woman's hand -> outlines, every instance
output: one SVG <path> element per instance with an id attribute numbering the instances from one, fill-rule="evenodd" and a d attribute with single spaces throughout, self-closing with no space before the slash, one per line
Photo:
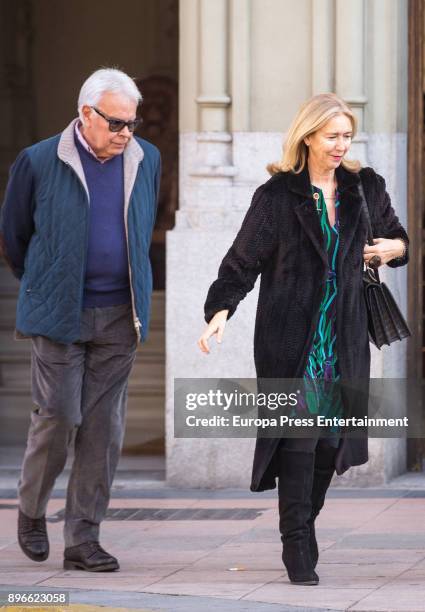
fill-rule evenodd
<path id="1" fill-rule="evenodd" d="M 198 345 L 201 351 L 205 353 L 209 353 L 210 351 L 208 344 L 209 338 L 217 333 L 217 342 L 221 344 L 229 310 L 222 310 L 217 312 L 211 320 L 206 329 L 198 341 Z"/>
<path id="2" fill-rule="evenodd" d="M 380 265 L 386 264 L 393 259 L 399 257 L 404 253 L 405 248 L 404 241 L 397 239 L 375 238 L 377 239 L 373 239 L 374 245 L 372 246 L 366 245 L 364 249 L 364 260 L 366 264 L 369 264 L 370 259 L 375 256 L 377 256 L 381 259 Z"/>

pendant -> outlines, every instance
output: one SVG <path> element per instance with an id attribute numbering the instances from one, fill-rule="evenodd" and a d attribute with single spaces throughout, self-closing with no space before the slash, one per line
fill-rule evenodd
<path id="1" fill-rule="evenodd" d="M 319 206 L 319 202 L 320 197 L 319 193 L 315 192 L 313 193 L 313 197 L 316 203 L 316 210 L 319 212 L 323 211 L 322 210 Z"/>

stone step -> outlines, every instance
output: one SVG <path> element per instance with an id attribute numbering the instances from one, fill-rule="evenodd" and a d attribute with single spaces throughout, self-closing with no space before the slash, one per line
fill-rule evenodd
<path id="1" fill-rule="evenodd" d="M 7 330 L 14 329 L 15 322 L 16 302 L 16 296 L 4 293 L 0 293 L 1 297 L 0 302 L 0 330 Z"/>
<path id="2" fill-rule="evenodd" d="M 151 322 L 148 341 L 139 347 L 132 373 L 129 382 L 129 395 L 126 432 L 124 446 L 133 449 L 159 449 L 163 453 L 165 398 L 165 291 L 153 292 Z M 30 340 L 15 341 L 14 334 L 16 299 L 19 284 L 4 265 L 0 265 L 0 444 L 21 444 L 25 443 L 32 403 L 30 393 Z"/>
<path id="3" fill-rule="evenodd" d="M 0 329 L 0 355 L 3 361 L 10 358 L 12 360 L 21 357 L 28 357 L 30 354 L 30 340 L 22 340 L 16 341 L 14 337 L 14 332 L 10 328 L 6 329 Z"/>
<path id="4" fill-rule="evenodd" d="M 3 333 L 11 332 L 15 329 L 16 313 L 16 297 L 0 293 L 1 296 L 0 301 L 0 331 Z M 158 313 L 152 313 L 152 315 L 149 326 L 149 336 L 156 330 L 164 328 L 164 314 L 158 317 Z"/>
<path id="5" fill-rule="evenodd" d="M 1 260 L 0 265 L 0 294 L 2 295 L 6 293 L 12 292 L 17 295 L 19 287 L 19 281 L 14 277 L 12 273 L 3 260 Z"/>
<path id="6" fill-rule="evenodd" d="M 8 359 L 13 360 L 21 358 L 29 359 L 30 349 L 30 340 L 15 340 L 14 336 L 14 332 L 9 329 L 0 329 L 0 359 L 2 363 Z M 156 326 L 152 326 L 149 331 L 149 336 L 147 341 L 138 347 L 138 353 L 145 355 L 147 360 L 151 360 L 156 361 L 165 360 L 165 331 L 163 327 Z"/>
<path id="7" fill-rule="evenodd" d="M 160 355 L 155 355 L 155 359 L 148 359 L 140 352 L 138 354 L 129 379 L 130 389 L 139 385 L 145 386 L 164 387 L 165 365 Z M 11 358 L 0 357 L 0 388 L 22 387 L 28 389 L 30 384 L 30 356 L 28 352 L 28 355 Z"/>
<path id="8" fill-rule="evenodd" d="M 131 446 L 143 445 L 165 436 L 164 411 L 165 400 L 164 394 L 153 390 L 144 390 L 142 395 L 136 394 L 129 394 L 127 414 L 127 425 L 124 444 L 126 447 Z M 25 443 L 26 435 L 30 420 L 30 412 L 32 408 L 32 403 L 30 397 L 23 393 L 5 394 L 0 390 L 0 444 L 17 445 Z"/>
<path id="9" fill-rule="evenodd" d="M 19 287 L 19 282 L 6 272 L 4 267 L 0 267 L 0 324 L 3 324 L 7 321 L 11 321 L 11 327 L 14 327 L 16 303 Z M 163 326 L 165 315 L 165 291 L 154 291 L 152 295 L 151 316 L 150 326 L 154 326 L 158 325 Z"/>

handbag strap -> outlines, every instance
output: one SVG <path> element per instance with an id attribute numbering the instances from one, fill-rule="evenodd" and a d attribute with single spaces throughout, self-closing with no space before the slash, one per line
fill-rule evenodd
<path id="1" fill-rule="evenodd" d="M 373 234 L 370 216 L 369 208 L 365 194 L 362 181 L 360 177 L 360 181 L 358 187 L 360 196 L 362 200 L 362 206 L 365 218 L 366 218 L 368 229 L 368 234 L 367 238 L 369 246 L 374 246 L 373 239 Z"/>
<path id="2" fill-rule="evenodd" d="M 362 202 L 362 207 L 364 215 L 366 219 L 368 232 L 367 235 L 367 241 L 369 246 L 374 246 L 373 237 L 373 233 L 370 216 L 369 208 L 363 185 L 361 178 L 358 185 L 359 192 Z M 378 268 L 372 268 L 374 274 L 377 281 L 380 282 Z"/>

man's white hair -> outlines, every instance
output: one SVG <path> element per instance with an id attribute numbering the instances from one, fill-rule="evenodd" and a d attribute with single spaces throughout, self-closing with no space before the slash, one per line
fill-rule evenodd
<path id="1" fill-rule="evenodd" d="M 114 68 L 101 68 L 92 73 L 83 84 L 80 91 L 78 101 L 78 110 L 80 118 L 83 122 L 82 107 L 85 105 L 92 106 L 96 106 L 103 94 L 108 92 L 119 93 L 139 104 L 142 100 L 142 96 L 133 79 L 121 70 Z"/>

